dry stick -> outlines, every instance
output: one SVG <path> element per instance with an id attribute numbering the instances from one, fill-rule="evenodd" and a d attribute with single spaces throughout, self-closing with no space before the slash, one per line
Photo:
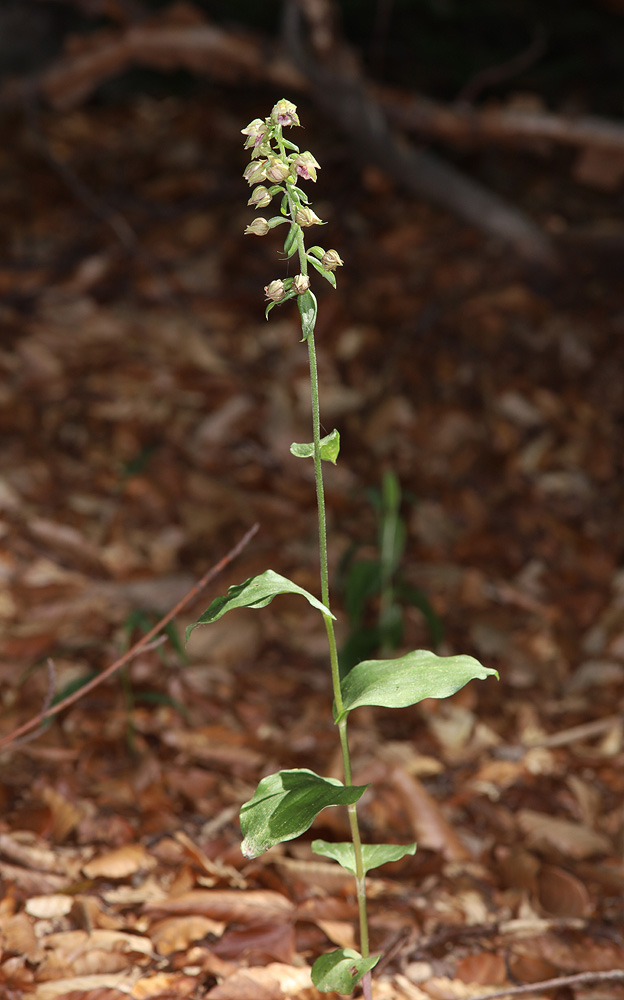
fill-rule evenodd
<path id="1" fill-rule="evenodd" d="M 462 89 L 455 100 L 457 104 L 472 104 L 484 89 L 510 80 L 532 66 L 546 52 L 546 34 L 542 25 L 538 25 L 529 46 L 522 51 L 503 63 L 495 66 L 491 66 L 475 74 Z"/>
<path id="2" fill-rule="evenodd" d="M 9 744 L 77 701 L 111 676 L 126 663 L 147 647 L 161 629 L 165 627 L 200 591 L 232 561 L 236 558 L 259 529 L 259 524 L 255 523 L 235 546 L 196 583 L 180 601 L 144 636 L 124 654 L 100 674 L 78 690 L 55 705 L 43 711 L 6 736 L 0 738 L 0 747 Z"/>
<path id="3" fill-rule="evenodd" d="M 538 993 L 542 990 L 551 990 L 563 986 L 582 986 L 596 983 L 613 982 L 624 982 L 624 970 L 610 970 L 597 972 L 587 972 L 566 976 L 559 977 L 534 983 L 509 988 L 492 993 L 486 993 L 470 997 L 467 1000 L 496 1000 L 500 998 Z"/>

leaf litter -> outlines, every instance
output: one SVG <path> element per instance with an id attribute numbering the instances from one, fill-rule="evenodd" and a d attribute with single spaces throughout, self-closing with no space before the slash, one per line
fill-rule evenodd
<path id="1" fill-rule="evenodd" d="M 328 510 L 338 547 L 375 545 L 375 519 L 365 495 L 391 467 L 402 485 L 408 533 L 405 576 L 426 594 L 444 625 L 443 656 L 465 648 L 501 672 L 500 686 L 469 685 L 444 706 L 431 700 L 397 713 L 361 707 L 353 713 L 354 780 L 378 788 L 362 811 L 366 841 L 420 842 L 418 852 L 369 875 L 372 945 L 390 954 L 378 973 L 380 998 L 446 1000 L 561 976 L 621 969 L 624 962 L 623 778 L 624 622 L 622 576 L 621 387 L 624 382 L 621 281 L 573 258 L 565 286 L 538 292 L 516 266 L 467 228 L 386 188 L 381 200 L 371 171 L 348 178 L 335 166 L 318 182 L 333 206 L 334 242 L 347 262 L 340 296 L 322 302 L 319 363 L 329 396 L 323 418 L 340 426 L 342 456 L 326 481 Z M 302 358 L 290 319 L 259 320 L 258 298 L 267 276 L 241 237 L 243 193 L 226 179 L 241 172 L 232 124 L 253 118 L 252 100 L 238 95 L 223 115 L 195 100 L 136 98 L 123 107 L 101 105 L 40 119 L 45 142 L 62 149 L 106 200 L 118 198 L 145 247 L 162 263 L 174 301 L 146 264 L 123 251 L 32 154 L 21 125 L 11 132 L 13 183 L 0 198 L 12 232 L 0 266 L 3 336 L 0 352 L 0 668 L 3 734 L 40 710 L 50 688 L 44 662 L 52 658 L 56 693 L 102 669 L 120 653 L 131 612 L 165 610 L 257 519 L 262 529 L 222 582 L 229 587 L 271 565 L 314 592 L 315 538 L 309 469 L 287 453 L 290 440 L 308 440 Z M 118 677 L 97 688 L 30 741 L 3 752 L 0 779 L 0 990 L 9 998 L 93 1000 L 181 996 L 313 1000 L 308 967 L 329 941 L 350 948 L 358 916 L 349 879 L 310 851 L 311 839 L 349 837 L 341 810 L 326 811 L 305 840 L 248 862 L 241 854 L 237 812 L 261 777 L 289 765 L 338 776 L 316 614 L 290 597 L 280 597 L 265 616 L 248 612 L 212 640 L 194 632 L 186 666 L 171 645 L 143 652 Z M 538 189 L 548 213 L 600 216 L 602 200 L 518 161 L 519 189 Z M 418 609 L 409 609 L 404 648 L 427 647 L 428 631 Z M 624 996 L 622 984 L 584 986 L 588 998 Z M 19 213 L 14 192 L 40 192 L 28 220 Z M 172 173 L 161 136 L 188 151 Z"/>

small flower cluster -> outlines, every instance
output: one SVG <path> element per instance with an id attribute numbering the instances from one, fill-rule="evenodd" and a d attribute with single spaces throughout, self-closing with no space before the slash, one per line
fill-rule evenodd
<path id="1" fill-rule="evenodd" d="M 269 219 L 259 216 L 245 229 L 245 234 L 264 236 L 272 229 L 281 224 L 290 223 L 289 232 L 284 244 L 284 252 L 288 258 L 298 252 L 301 272 L 293 278 L 272 280 L 265 288 L 265 296 L 268 301 L 267 312 L 275 305 L 295 296 L 304 294 L 309 288 L 308 264 L 312 265 L 334 288 L 336 283 L 333 272 L 344 263 L 335 250 L 326 251 L 321 247 L 315 246 L 306 252 L 302 229 L 324 224 L 311 208 L 305 193 L 297 187 L 299 178 L 315 182 L 320 165 L 309 151 L 301 152 L 296 145 L 282 136 L 283 127 L 300 125 L 296 106 L 283 98 L 275 104 L 268 119 L 254 119 L 241 133 L 246 136 L 244 148 L 251 149 L 251 159 L 242 175 L 254 189 L 248 203 L 256 209 L 268 206 L 276 195 L 281 195 L 280 215 Z"/>

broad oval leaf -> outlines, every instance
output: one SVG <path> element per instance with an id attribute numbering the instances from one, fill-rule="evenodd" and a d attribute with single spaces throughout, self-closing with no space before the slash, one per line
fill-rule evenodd
<path id="1" fill-rule="evenodd" d="M 329 992 L 333 991 L 344 994 L 350 994 L 362 977 L 376 965 L 381 956 L 377 955 L 364 958 L 356 951 L 352 949 L 339 949 L 320 956 L 312 965 L 311 976 L 314 986 L 322 992 Z"/>
<path id="2" fill-rule="evenodd" d="M 362 845 L 363 869 L 365 873 L 370 870 L 387 863 L 400 860 L 407 855 L 414 855 L 417 848 L 416 842 L 406 845 L 390 845 L 384 844 Z M 313 841 L 311 847 L 313 852 L 335 861 L 354 875 L 356 874 L 355 855 L 352 842 L 332 843 L 318 839 Z"/>
<path id="3" fill-rule="evenodd" d="M 321 459 L 336 464 L 340 447 L 340 436 L 338 431 L 334 429 L 320 440 L 320 447 Z M 290 452 L 296 457 L 304 458 L 313 457 L 314 453 L 314 443 L 299 443 L 293 442 L 290 446 Z"/>
<path id="4" fill-rule="evenodd" d="M 309 289 L 298 297 L 298 306 L 301 318 L 302 334 L 302 341 L 306 341 L 313 332 L 315 325 L 317 313 L 317 299 Z"/>
<path id="5" fill-rule="evenodd" d="M 263 778 L 258 785 L 253 797 L 240 808 L 240 824 L 244 839 L 240 849 L 247 858 L 255 858 L 277 844 L 296 838 L 308 829 L 318 814 L 328 806 L 347 805 L 357 802 L 368 786 L 345 786 L 337 779 L 321 777 L 309 769 L 292 769 L 278 772 Z"/>
<path id="6" fill-rule="evenodd" d="M 241 584 L 231 586 L 226 594 L 215 598 L 200 618 L 186 628 L 186 642 L 192 631 L 199 625 L 211 623 L 218 620 L 227 612 L 236 608 L 262 608 L 270 604 L 275 596 L 286 593 L 300 594 L 315 608 L 331 618 L 335 617 L 316 597 L 286 578 L 271 570 L 267 570 L 262 574 L 248 579 Z"/>
<path id="7" fill-rule="evenodd" d="M 476 659 L 467 655 L 441 657 L 428 650 L 417 650 L 396 659 L 363 661 L 352 668 L 341 683 L 343 710 L 335 722 L 341 721 L 352 708 L 366 705 L 393 708 L 407 707 L 428 698 L 442 699 L 451 696 L 473 679 L 484 679 L 489 676 L 498 677 L 498 671 L 484 666 Z"/>

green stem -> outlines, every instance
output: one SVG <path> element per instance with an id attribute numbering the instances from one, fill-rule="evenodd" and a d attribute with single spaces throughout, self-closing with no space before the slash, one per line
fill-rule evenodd
<path id="1" fill-rule="evenodd" d="M 320 570 L 322 603 L 330 609 L 326 516 L 320 440 L 320 414 L 317 365 L 314 333 L 307 338 L 309 361 L 312 407 L 314 452 L 313 452 L 316 488 L 319 536 Z M 365 881 L 361 843 L 356 804 L 347 806 L 354 851 L 360 931 L 360 946 L 363 957 L 369 957 L 369 945 Z M 323 614 L 329 645 L 333 692 L 337 714 L 341 714 L 343 710 L 338 657 L 333 619 Z M 347 730 L 347 716 L 339 724 L 339 732 L 346 786 L 353 785 Z"/>
<path id="2" fill-rule="evenodd" d="M 307 338 L 311 393 L 313 433 L 313 456 L 317 503 L 321 591 L 321 599 L 326 608 L 330 609 L 329 579 L 327 549 L 327 528 L 321 453 L 321 435 L 318 373 L 314 335 L 313 331 Z M 359 916 L 361 954 L 367 958 L 369 954 L 369 942 L 365 880 L 361 842 L 356 805 L 348 805 L 348 814 L 354 851 L 356 873 L 355 877 Z M 333 620 L 329 615 L 323 615 L 328 640 L 334 700 L 337 713 L 341 714 L 343 709 L 338 656 Z M 353 784 L 347 732 L 347 716 L 338 724 L 346 787 Z M 308 269 L 303 230 L 299 226 L 296 238 L 301 274 L 307 275 Z M 286 188 L 290 217 L 294 224 L 296 211 L 292 193 L 293 183 L 286 181 Z M 285 152 L 279 127 L 276 136 L 281 155 L 285 158 Z M 370 974 L 365 987 L 370 993 Z"/>

